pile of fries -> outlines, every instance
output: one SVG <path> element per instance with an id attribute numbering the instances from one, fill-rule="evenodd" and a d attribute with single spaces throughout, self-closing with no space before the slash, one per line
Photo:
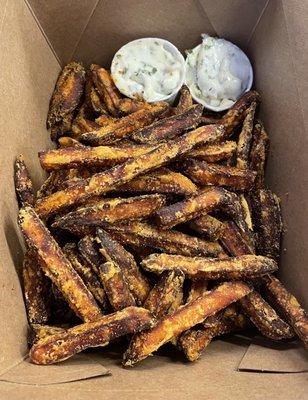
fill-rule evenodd
<path id="1" fill-rule="evenodd" d="M 278 269 L 282 224 L 279 198 L 264 186 L 264 174 L 269 142 L 264 126 L 255 116 L 261 97 L 256 91 L 246 92 L 225 115 L 208 113 L 201 105 L 194 104 L 187 88 L 182 88 L 177 105 L 173 107 L 164 102 L 148 104 L 140 99 L 124 98 L 117 90 L 108 71 L 94 64 L 87 72 L 80 63 L 73 62 L 65 66 L 59 77 L 50 104 L 47 125 L 58 148 L 39 152 L 41 167 L 51 174 L 35 195 L 32 183 L 22 155 L 17 158 L 15 168 L 15 186 L 20 207 L 19 224 L 27 244 L 23 272 L 25 302 L 30 328 L 30 361 L 36 364 L 50 364 L 64 360 L 90 347 L 105 346 L 115 339 L 131 340 L 122 360 L 125 366 L 130 366 L 145 358 L 169 342 L 191 361 L 197 360 L 214 337 L 240 331 L 253 325 L 265 336 L 274 340 L 289 340 L 297 335 L 308 347 L 308 320 L 305 312 L 297 301 L 274 275 Z"/>

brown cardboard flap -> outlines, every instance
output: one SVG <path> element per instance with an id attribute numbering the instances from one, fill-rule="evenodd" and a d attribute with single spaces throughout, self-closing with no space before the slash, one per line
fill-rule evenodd
<path id="1" fill-rule="evenodd" d="M 280 343 L 274 342 L 260 337 L 254 339 L 252 343 L 247 350 L 238 367 L 239 371 L 273 372 L 288 373 L 308 372 L 308 352 L 304 348 L 301 342 Z"/>
<path id="2" fill-rule="evenodd" d="M 101 364 L 90 358 L 82 354 L 81 354 L 61 363 L 47 366 L 39 366 L 30 363 L 28 359 L 23 360 L 0 376 L 0 381 L 34 385 L 47 385 L 82 380 L 94 377 L 110 375 L 110 371 Z"/>

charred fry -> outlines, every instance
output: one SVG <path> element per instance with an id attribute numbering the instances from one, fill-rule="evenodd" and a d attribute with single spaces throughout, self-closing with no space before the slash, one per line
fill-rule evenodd
<path id="1" fill-rule="evenodd" d="M 177 139 L 164 143 L 145 155 L 127 161 L 104 172 L 95 174 L 90 179 L 85 180 L 66 190 L 56 192 L 42 199 L 37 203 L 36 210 L 40 216 L 45 217 L 69 206 L 87 199 L 94 196 L 100 195 L 131 180 L 137 176 L 159 167 L 169 162 L 179 156 L 189 151 L 197 145 L 201 143 L 210 142 L 219 139 L 222 134 L 222 128 L 219 126 L 208 125 L 189 132 Z"/>
<path id="2" fill-rule="evenodd" d="M 99 254 L 98 246 L 96 242 L 93 238 L 89 236 L 84 236 L 78 243 L 78 249 L 84 261 L 88 263 L 96 274 L 97 276 L 99 273 L 99 267 L 100 265 L 103 261 L 103 259 L 100 253 Z"/>
<path id="3" fill-rule="evenodd" d="M 61 137 L 65 135 L 70 133 L 72 129 L 72 123 L 74 118 L 74 114 L 73 113 L 69 113 L 65 115 L 61 121 L 56 123 L 51 129 L 50 136 L 52 141 L 56 141 Z"/>
<path id="4" fill-rule="evenodd" d="M 63 332 L 49 336 L 38 341 L 30 350 L 30 359 L 32 363 L 41 365 L 52 364 L 56 362 L 62 361 L 90 347 L 106 346 L 111 341 L 117 338 L 125 335 L 139 332 L 152 327 L 154 322 L 148 310 L 141 308 L 133 307 L 129 307 L 121 311 L 101 317 L 100 319 L 94 322 L 87 322 L 69 329 Z"/>
<path id="5" fill-rule="evenodd" d="M 189 257 L 178 255 L 171 255 L 163 253 L 161 254 L 153 254 L 146 258 L 141 263 L 145 270 L 159 274 L 165 270 L 170 270 L 179 269 L 183 271 L 187 277 L 194 279 L 247 279 L 264 275 L 268 273 L 276 271 L 278 267 L 275 261 L 269 258 L 263 256 L 247 255 L 225 259 L 220 259 L 200 257 Z"/>
<path id="6" fill-rule="evenodd" d="M 227 141 L 217 144 L 199 146 L 188 154 L 188 156 L 193 158 L 203 160 L 209 162 L 216 162 L 224 160 L 229 159 L 233 156 L 236 150 L 237 146 L 236 142 L 232 141 Z"/>
<path id="7" fill-rule="evenodd" d="M 278 279 L 271 275 L 268 275 L 262 278 L 263 288 L 267 296 L 273 303 L 290 324 L 298 336 L 303 342 L 306 348 L 308 349 L 308 316 L 295 297 L 287 291 L 287 290 Z"/>
<path id="8" fill-rule="evenodd" d="M 32 181 L 30 177 L 29 172 L 25 163 L 24 158 L 21 153 L 16 159 L 15 164 L 15 172 L 14 177 L 16 194 L 19 206 L 22 207 L 29 205 L 33 206 L 35 203 L 35 198 Z"/>
<path id="9" fill-rule="evenodd" d="M 193 105 L 193 100 L 189 90 L 187 86 L 185 85 L 183 85 L 180 91 L 180 96 L 179 101 L 177 105 L 173 110 L 173 114 L 177 115 L 182 113 L 188 109 Z"/>
<path id="10" fill-rule="evenodd" d="M 247 169 L 249 165 L 249 154 L 251 145 L 253 128 L 254 117 L 256 108 L 256 102 L 252 102 L 252 103 L 247 110 L 242 129 L 239 136 L 237 148 L 237 167 L 240 168 Z"/>
<path id="11" fill-rule="evenodd" d="M 234 190 L 246 191 L 251 189 L 253 185 L 256 176 L 255 172 L 245 169 L 234 167 L 212 164 L 202 161 L 190 159 L 185 161 L 184 166 L 185 174 L 196 183 L 204 186 L 208 185 L 223 186 L 230 188 Z"/>
<path id="12" fill-rule="evenodd" d="M 188 329 L 203 321 L 207 317 L 216 313 L 249 293 L 251 289 L 243 283 L 237 282 L 233 283 L 229 282 L 221 285 L 212 291 L 207 293 L 202 296 L 178 309 L 173 315 L 167 316 L 160 320 L 156 326 L 150 330 L 141 334 L 134 338 L 124 356 L 123 365 L 130 366 L 145 358 L 151 354 L 164 344 Z"/>
<path id="13" fill-rule="evenodd" d="M 29 248 L 35 252 L 40 262 L 41 267 L 46 275 L 52 280 L 59 289 L 70 306 L 80 318 L 86 321 L 94 321 L 102 315 L 92 295 L 88 290 L 83 282 L 64 255 L 60 248 L 47 229 L 37 216 L 34 210 L 30 206 L 20 210 L 18 222 Z"/>
<path id="14" fill-rule="evenodd" d="M 74 111 L 78 105 L 82 94 L 85 81 L 85 71 L 82 65 L 76 62 L 71 62 L 64 67 L 60 74 L 56 84 L 54 92 L 51 99 L 47 119 L 47 127 L 50 128 L 63 120 L 65 116 Z"/>
<path id="15" fill-rule="evenodd" d="M 198 125 L 199 120 L 203 110 L 203 106 L 199 105 L 193 105 L 182 113 L 169 117 L 159 120 L 144 128 L 139 130 L 131 135 L 133 140 L 139 143 L 158 143 L 163 140 L 168 139 L 174 138 L 180 134 L 185 130 L 192 128 Z"/>
<path id="16" fill-rule="evenodd" d="M 97 232 L 100 247 L 100 251 L 107 261 L 113 262 L 121 270 L 130 290 L 138 304 L 142 304 L 147 297 L 150 290 L 149 284 L 146 279 L 141 273 L 132 255 L 106 232 L 102 229 L 98 227 Z"/>
<path id="17" fill-rule="evenodd" d="M 257 122 L 254 127 L 253 136 L 250 154 L 249 159 L 249 168 L 257 172 L 257 176 L 255 182 L 255 187 L 260 188 L 264 187 L 265 168 L 269 149 L 269 139 L 267 134 L 262 123 L 261 122 Z"/>
<path id="18" fill-rule="evenodd" d="M 168 231 L 158 229 L 146 223 L 135 221 L 136 222 L 131 222 L 114 225 L 106 226 L 107 230 L 116 237 L 121 237 L 121 233 L 124 233 L 126 240 L 125 244 L 135 244 L 135 240 L 141 245 L 147 246 L 167 253 L 176 254 L 180 254 L 190 256 L 209 256 L 216 257 L 223 254 L 222 248 L 216 242 L 208 242 L 204 240 L 196 238 L 180 232 L 168 230 Z"/>

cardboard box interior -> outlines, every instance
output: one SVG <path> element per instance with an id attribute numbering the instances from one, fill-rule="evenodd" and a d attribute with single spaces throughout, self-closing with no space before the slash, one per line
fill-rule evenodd
<path id="1" fill-rule="evenodd" d="M 192 47 L 200 41 L 200 34 L 204 32 L 225 37 L 240 45 L 248 54 L 253 62 L 256 88 L 261 91 L 263 99 L 261 108 L 262 118 L 271 137 L 271 150 L 267 175 L 268 185 L 281 196 L 285 228 L 280 276 L 287 286 L 308 309 L 307 285 L 308 278 L 306 239 L 308 235 L 306 219 L 307 213 L 307 160 L 308 82 L 304 75 L 308 67 L 307 44 L 308 32 L 305 24 L 306 2 L 270 0 L 231 0 L 227 1 L 191 0 L 128 0 L 99 1 L 95 0 L 48 1 L 0 0 L 0 17 L 1 115 L 0 122 L 2 142 L 1 151 L 1 216 L 0 249 L 1 253 L 0 330 L 1 345 L 0 368 L 1 391 L 8 397 L 14 392 L 14 398 L 32 398 L 66 393 L 68 398 L 73 398 L 73 392 L 92 393 L 103 393 L 105 398 L 112 398 L 115 394 L 128 399 L 132 394 L 136 398 L 195 398 L 206 392 L 209 398 L 258 398 L 303 399 L 307 383 L 307 355 L 297 344 L 275 345 L 257 342 L 251 348 L 249 339 L 240 337 L 214 342 L 201 360 L 193 365 L 183 362 L 181 358 L 154 357 L 128 371 L 121 368 L 114 352 L 107 350 L 81 355 L 58 366 L 44 367 L 34 366 L 24 361 L 27 352 L 26 339 L 27 324 L 19 278 L 23 254 L 23 242 L 16 224 L 17 209 L 13 181 L 13 162 L 16 155 L 22 152 L 26 157 L 36 185 L 40 184 L 44 177 L 37 159 L 37 151 L 52 146 L 45 128 L 45 120 L 50 96 L 61 65 L 71 59 L 81 60 L 86 64 L 96 62 L 108 67 L 114 51 L 129 40 L 146 36 L 158 36 L 170 40 L 182 50 Z M 296 372 L 296 374 L 262 374 L 261 371 L 282 372 Z M 112 376 L 87 380 L 82 379 L 108 374 L 110 369 Z M 32 386 L 54 384 L 52 388 Z"/>

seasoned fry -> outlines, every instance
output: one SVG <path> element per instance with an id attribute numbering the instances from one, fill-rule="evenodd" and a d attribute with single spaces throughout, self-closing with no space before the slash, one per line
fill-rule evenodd
<path id="1" fill-rule="evenodd" d="M 106 308 L 106 295 L 99 281 L 97 276 L 92 269 L 86 262 L 82 261 L 78 253 L 77 246 L 75 243 L 67 243 L 63 248 L 64 253 L 77 273 L 82 279 L 85 284 L 99 305 L 104 309 Z"/>
<path id="2" fill-rule="evenodd" d="M 233 221 L 229 221 L 224 224 L 224 228 L 220 232 L 219 239 L 223 246 L 228 252 L 232 256 L 239 256 L 246 255 L 254 253 L 253 249 L 245 241 L 241 232 L 237 226 Z"/>
<path id="3" fill-rule="evenodd" d="M 139 332 L 150 328 L 154 325 L 154 321 L 148 310 L 138 307 L 129 307 L 125 309 L 102 317 L 98 320 L 94 322 L 87 322 L 69 329 L 65 331 L 39 340 L 30 350 L 30 361 L 35 364 L 44 365 L 62 361 L 90 347 L 102 347 L 108 345 L 111 341 L 123 336 Z"/>
<path id="4" fill-rule="evenodd" d="M 187 133 L 179 138 L 162 144 L 152 151 L 135 159 L 132 159 L 101 173 L 94 174 L 90 179 L 85 180 L 66 190 L 56 192 L 42 199 L 37 203 L 36 208 L 37 213 L 42 217 L 46 217 L 60 210 L 94 196 L 100 195 L 125 183 L 140 175 L 159 167 L 171 161 L 177 157 L 189 151 L 197 145 L 201 143 L 211 142 L 220 138 L 222 134 L 222 128 L 219 126 L 208 125 Z"/>
<path id="5" fill-rule="evenodd" d="M 190 92 L 187 86 L 185 85 L 183 85 L 180 91 L 180 95 L 179 100 L 177 106 L 173 108 L 172 113 L 175 115 L 181 114 L 188 109 L 193 105 L 193 100 Z"/>
<path id="6" fill-rule="evenodd" d="M 218 144 L 206 145 L 199 146 L 195 149 L 189 152 L 187 156 L 197 159 L 203 160 L 207 162 L 216 162 L 224 160 L 229 159 L 233 156 L 236 150 L 237 146 L 236 142 L 232 141 L 226 141 Z"/>
<path id="7" fill-rule="evenodd" d="M 248 107 L 244 121 L 242 129 L 239 136 L 237 148 L 237 167 L 240 168 L 247 169 L 249 165 L 249 155 L 251 144 L 252 139 L 253 127 L 254 118 L 256 107 L 256 102 L 252 102 L 250 106 Z"/>
<path id="8" fill-rule="evenodd" d="M 133 140 L 139 143 L 158 143 L 163 140 L 170 139 L 181 134 L 185 130 L 197 126 L 203 111 L 203 105 L 193 105 L 188 109 L 179 114 L 168 117 L 155 122 L 148 126 L 133 133 L 132 136 Z"/>
<path id="9" fill-rule="evenodd" d="M 276 340 L 280 340 L 292 338 L 294 335 L 293 331 L 287 323 L 280 318 L 272 307 L 255 291 L 254 291 L 244 298 L 240 300 L 240 305 L 243 310 L 253 323 L 260 331 L 263 335 L 271 339 Z"/>
<path id="10" fill-rule="evenodd" d="M 84 146 L 80 148 L 62 148 L 60 149 L 43 151 L 39 152 L 39 158 L 41 165 L 46 171 L 59 170 L 59 169 L 86 166 L 92 167 L 93 166 L 110 166 L 121 163 L 131 158 L 135 158 L 139 156 L 147 153 L 155 149 L 158 146 L 142 145 L 125 145 L 127 146 L 115 147 L 108 146 L 88 147 Z"/>
<path id="11" fill-rule="evenodd" d="M 143 276 L 136 263 L 133 256 L 126 250 L 104 230 L 98 227 L 97 232 L 98 239 L 100 246 L 100 251 L 107 261 L 113 262 L 121 270 L 130 290 L 138 304 L 142 304 L 147 297 L 150 290 L 149 284 L 146 278 Z"/>
<path id="12" fill-rule="evenodd" d="M 230 304 L 248 294 L 252 290 L 246 285 L 239 282 L 229 282 L 221 285 L 212 291 L 205 294 L 199 297 L 195 300 L 179 308 L 173 315 L 167 316 L 160 320 L 155 327 L 148 331 L 141 334 L 134 338 L 124 356 L 123 365 L 130 366 L 145 358 L 151 354 L 164 344 L 188 329 L 203 321 L 206 318 L 218 312 Z"/>
<path id="13" fill-rule="evenodd" d="M 161 168 L 154 171 L 149 174 L 143 175 L 134 179 L 127 183 L 116 188 L 116 192 L 138 192 L 157 193 L 161 193 L 183 195 L 189 195 L 193 193 L 197 192 L 197 188 L 195 184 L 189 179 L 181 173 L 174 172 L 165 168 Z"/>
<path id="14" fill-rule="evenodd" d="M 49 128 L 53 127 L 56 123 L 61 122 L 65 116 L 74 111 L 79 104 L 83 90 L 85 79 L 85 71 L 82 65 L 76 62 L 71 62 L 64 67 L 59 76 L 50 103 L 47 119 L 47 127 Z"/>
<path id="15" fill-rule="evenodd" d="M 92 206 L 81 207 L 76 210 L 71 212 L 56 220 L 52 225 L 53 228 L 59 227 L 63 229 L 67 227 L 79 225 L 102 226 L 106 223 L 113 223 L 121 221 L 148 217 L 165 204 L 166 200 L 165 196 L 157 194 L 145 195 L 136 197 L 126 198 L 103 199 L 97 202 Z"/>
<path id="16" fill-rule="evenodd" d="M 261 122 L 257 122 L 254 127 L 253 136 L 250 154 L 249 159 L 249 168 L 257 172 L 257 176 L 255 180 L 255 187 L 260 188 L 264 187 L 265 168 L 269 149 L 269 139 L 267 134 L 262 123 Z"/>
<path id="17" fill-rule="evenodd" d="M 111 144 L 120 140 L 128 137 L 134 132 L 146 126 L 151 124 L 164 110 L 165 112 L 167 106 L 163 103 L 164 104 L 155 104 L 150 108 L 144 108 L 133 113 L 123 117 L 115 121 L 101 127 L 99 129 L 90 131 L 81 135 L 81 141 L 94 146 Z"/>
<path id="18" fill-rule="evenodd" d="M 207 214 L 204 214 L 197 218 L 192 220 L 188 223 L 189 228 L 197 232 L 202 235 L 204 235 L 211 240 L 216 240 L 220 237 L 221 233 L 221 232 L 225 227 L 224 223 L 213 217 Z"/>
<path id="19" fill-rule="evenodd" d="M 94 85 L 92 77 L 92 71 L 87 71 L 86 77 L 85 94 L 86 105 L 96 113 L 101 114 L 107 114 L 108 112 L 107 108 L 104 102 Z"/>
<path id="20" fill-rule="evenodd" d="M 34 253 L 28 250 L 25 255 L 22 272 L 23 272 L 23 285 L 25 302 L 29 324 L 45 324 L 49 320 L 50 316 L 49 292 L 50 288 L 50 283 L 44 274 L 40 266 Z"/>
<path id="21" fill-rule="evenodd" d="M 92 295 L 88 290 L 83 282 L 64 255 L 57 243 L 31 207 L 26 207 L 20 210 L 18 220 L 21 230 L 30 249 L 34 251 L 37 256 L 44 273 L 52 280 L 59 289 L 70 306 L 79 317 L 85 321 L 92 321 L 97 319 L 102 315 Z"/>
<path id="22" fill-rule="evenodd" d="M 239 124 L 243 121 L 246 116 L 246 111 L 249 106 L 254 102 L 259 103 L 261 99 L 259 94 L 255 91 L 249 91 L 244 93 L 242 97 L 235 103 L 219 121 L 219 124 L 223 125 L 225 129 L 225 136 L 228 137 Z"/>
<path id="23" fill-rule="evenodd" d="M 139 100 L 127 98 L 122 98 L 124 99 L 121 99 L 118 105 L 118 110 L 120 114 L 125 115 L 138 111 L 149 106 L 150 105 L 141 99 Z"/>
<path id="24" fill-rule="evenodd" d="M 305 311 L 301 306 L 296 298 L 290 293 L 287 290 L 278 279 L 271 275 L 266 275 L 263 279 L 262 277 L 263 288 L 265 292 L 268 297 L 282 314 L 286 319 L 292 327 L 298 336 L 303 342 L 306 348 L 308 349 L 308 317 Z"/>
<path id="25" fill-rule="evenodd" d="M 211 124 L 218 124 L 220 123 L 220 119 L 219 117 L 211 116 L 202 116 L 200 120 L 200 124 L 204 125 Z"/>
<path id="26" fill-rule="evenodd" d="M 240 203 L 241 203 L 245 221 L 247 226 L 250 231 L 254 231 L 253 230 L 252 218 L 249 205 L 244 194 L 241 194 L 239 197 Z"/>
<path id="27" fill-rule="evenodd" d="M 191 281 L 191 284 L 188 297 L 187 299 L 187 303 L 188 303 L 194 300 L 205 293 L 207 290 L 208 285 L 208 281 L 204 279 L 197 279 Z"/>
<path id="28" fill-rule="evenodd" d="M 155 317 L 159 319 L 167 315 L 171 315 L 179 308 L 182 303 L 183 299 L 183 286 L 185 275 L 180 271 L 165 271 L 161 276 L 159 281 L 157 283 L 152 289 L 149 295 L 144 304 L 144 308 L 148 309 L 152 314 Z M 174 344 L 176 345 L 176 340 Z"/>
<path id="29" fill-rule="evenodd" d="M 74 113 L 67 113 L 60 122 L 58 122 L 51 127 L 51 129 L 50 136 L 52 141 L 57 141 L 60 137 L 70 133 L 72 130 L 72 124 L 74 117 Z"/>
<path id="30" fill-rule="evenodd" d="M 99 251 L 99 248 L 97 243 L 93 238 L 89 236 L 84 236 L 78 243 L 78 249 L 83 260 L 89 264 L 94 272 L 95 272 L 97 276 L 99 273 L 99 267 L 103 262 L 104 260 L 102 256 Z"/>
<path id="31" fill-rule="evenodd" d="M 14 177 L 15 189 L 18 202 L 19 206 L 22 207 L 29 205 L 33 206 L 35 203 L 35 198 L 32 181 L 29 174 L 24 158 L 21 153 L 15 160 L 15 170 Z"/>
<path id="32" fill-rule="evenodd" d="M 43 339 L 49 336 L 64 332 L 65 332 L 65 329 L 61 327 L 37 324 L 32 324 L 30 327 L 28 334 L 28 343 L 29 347 L 32 347 L 34 343 L 38 342 L 41 339 Z"/>
<path id="33" fill-rule="evenodd" d="M 185 161 L 183 167 L 186 175 L 194 182 L 200 185 L 205 185 L 224 186 L 234 190 L 245 191 L 250 190 L 253 186 L 254 181 L 256 176 L 255 172 L 246 169 L 242 169 L 235 167 L 226 166 L 213 164 L 209 164 L 204 161 L 190 159 Z"/>
<path id="34" fill-rule="evenodd" d="M 135 221 L 114 225 L 106 226 L 107 230 L 116 237 L 119 234 L 124 233 L 126 239 L 127 238 L 126 244 L 136 244 L 135 240 L 141 245 L 147 246 L 171 254 L 178 254 L 190 256 L 206 256 L 217 257 L 224 254 L 219 244 L 214 242 L 209 242 L 180 232 L 168 230 L 168 231 L 158 229 L 144 222 Z"/>
<path id="35" fill-rule="evenodd" d="M 267 257 L 252 255 L 246 255 L 238 257 L 233 257 L 225 259 L 221 259 L 200 257 L 190 257 L 178 255 L 171 255 L 163 253 L 159 254 L 152 254 L 141 262 L 144 269 L 154 273 L 160 274 L 165 270 L 170 270 L 179 269 L 183 271 L 187 277 L 195 279 L 208 279 L 212 280 L 217 279 L 248 279 L 264 275 L 268 273 L 276 271 L 278 267 L 275 261 Z"/>
<path id="36" fill-rule="evenodd" d="M 134 306 L 136 304 L 133 296 L 129 289 L 122 272 L 118 265 L 110 261 L 99 266 L 99 277 L 103 285 L 108 297 L 108 299 L 114 311 L 118 311 L 130 306 Z"/>
<path id="37" fill-rule="evenodd" d="M 64 137 L 60 137 L 58 140 L 59 143 L 62 148 L 72 147 L 73 148 L 82 148 L 85 146 L 77 140 L 73 138 L 66 136 L 62 136 Z"/>

